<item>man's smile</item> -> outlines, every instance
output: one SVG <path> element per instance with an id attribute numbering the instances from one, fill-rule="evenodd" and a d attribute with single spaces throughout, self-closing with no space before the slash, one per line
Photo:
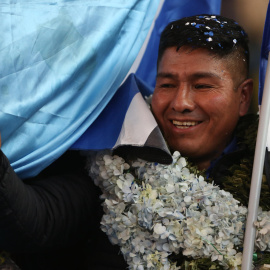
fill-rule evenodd
<path id="1" fill-rule="evenodd" d="M 198 121 L 182 121 L 172 120 L 172 124 L 177 128 L 182 129 L 186 129 L 197 125 L 201 123 Z"/>

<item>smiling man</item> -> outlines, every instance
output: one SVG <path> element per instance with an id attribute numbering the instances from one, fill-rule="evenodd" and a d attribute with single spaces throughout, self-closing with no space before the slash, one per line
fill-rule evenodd
<path id="1" fill-rule="evenodd" d="M 152 111 L 172 152 L 178 150 L 201 169 L 206 169 L 207 175 L 226 190 L 231 192 L 237 200 L 247 205 L 249 183 L 253 159 L 257 126 L 257 117 L 246 115 L 251 99 L 253 83 L 248 76 L 249 57 L 247 36 L 242 28 L 234 21 L 220 16 L 201 15 L 183 19 L 170 23 L 162 33 L 160 42 L 156 85 L 152 101 Z M 99 198 L 99 192 L 91 181 L 85 168 L 85 158 L 76 151 L 69 151 L 34 178 L 23 181 L 16 175 L 4 154 L 0 149 L 0 227 L 1 248 L 11 252 L 17 264 L 23 269 L 58 269 L 82 269 L 111 270 L 126 269 L 126 264 L 117 247 L 110 245 L 106 236 L 99 228 L 102 211 Z M 267 189 L 264 205 L 269 205 L 269 193 Z M 223 180 L 229 175 L 229 181 Z M 244 194 L 242 199 L 238 195 Z M 237 183 L 233 182 L 235 176 Z"/>
<path id="2" fill-rule="evenodd" d="M 219 158 L 230 148 L 230 152 L 237 148 L 234 136 L 234 132 L 240 117 L 244 116 L 248 110 L 252 94 L 253 82 L 248 76 L 248 67 L 249 57 L 247 36 L 243 29 L 233 20 L 219 16 L 200 15 L 183 19 L 169 24 L 163 32 L 161 36 L 157 69 L 157 79 L 152 101 L 152 111 L 158 123 L 171 150 L 177 150 L 194 162 L 200 169 L 208 169 L 212 163 Z"/>

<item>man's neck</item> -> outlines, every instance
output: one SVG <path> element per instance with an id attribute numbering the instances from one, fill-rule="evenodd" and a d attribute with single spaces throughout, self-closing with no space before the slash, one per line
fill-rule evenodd
<path id="1" fill-rule="evenodd" d="M 211 169 L 211 168 L 220 158 L 221 157 L 226 154 L 235 151 L 237 148 L 237 141 L 235 137 L 233 137 L 233 138 L 223 151 L 218 153 L 217 154 L 210 157 L 207 157 L 203 159 L 190 159 L 198 168 L 200 170 L 206 170 Z"/>

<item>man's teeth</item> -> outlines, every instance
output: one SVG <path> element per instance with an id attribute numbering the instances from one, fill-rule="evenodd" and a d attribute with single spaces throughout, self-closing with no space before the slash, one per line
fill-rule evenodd
<path id="1" fill-rule="evenodd" d="M 198 125 L 200 123 L 197 121 L 185 121 L 185 122 L 173 120 L 172 122 L 177 128 L 184 129 L 194 126 Z"/>

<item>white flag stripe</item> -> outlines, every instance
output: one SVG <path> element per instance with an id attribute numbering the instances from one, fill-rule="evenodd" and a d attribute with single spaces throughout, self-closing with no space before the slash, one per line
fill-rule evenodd
<path id="1" fill-rule="evenodd" d="M 114 147 L 115 148 L 121 145 L 134 145 L 143 146 L 151 133 L 157 125 L 157 124 L 151 112 L 143 98 L 141 93 L 137 93 L 132 100 L 128 109 L 123 123 L 122 128 L 117 141 Z"/>

